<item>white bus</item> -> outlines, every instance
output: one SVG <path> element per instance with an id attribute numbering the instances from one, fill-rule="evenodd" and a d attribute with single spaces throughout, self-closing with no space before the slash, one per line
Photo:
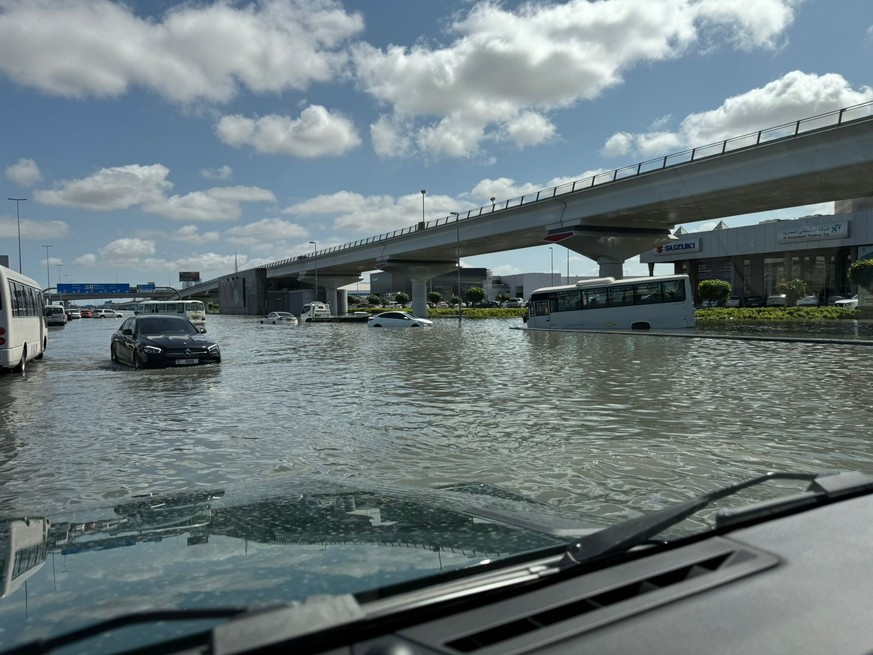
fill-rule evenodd
<path id="1" fill-rule="evenodd" d="M 47 558 L 47 543 L 50 524 L 48 519 L 31 517 L 31 518 L 12 519 L 0 522 L 0 597 L 8 596 L 17 589 L 43 565 Z"/>
<path id="2" fill-rule="evenodd" d="M 636 330 L 689 328 L 695 326 L 693 296 L 688 275 L 670 275 L 616 280 L 610 277 L 581 281 L 573 285 L 544 288 L 534 291 L 530 296 L 528 312 L 526 316 L 527 327 L 535 329 L 627 329 Z"/>
<path id="3" fill-rule="evenodd" d="M 195 325 L 200 326 L 205 325 L 206 317 L 206 310 L 205 305 L 202 301 L 196 300 L 160 300 L 158 301 L 144 301 L 136 305 L 135 314 L 168 314 L 183 315 L 191 322 Z"/>
<path id="4" fill-rule="evenodd" d="M 24 373 L 28 361 L 42 358 L 47 345 L 47 330 L 44 314 L 45 307 L 41 288 L 37 282 L 6 267 L 0 265 L 0 369 L 8 369 Z"/>

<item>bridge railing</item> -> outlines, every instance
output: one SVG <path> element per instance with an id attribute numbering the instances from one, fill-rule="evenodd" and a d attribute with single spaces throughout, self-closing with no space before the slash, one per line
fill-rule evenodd
<path id="1" fill-rule="evenodd" d="M 768 128 L 717 142 L 652 159 L 632 165 L 597 173 L 591 176 L 553 187 L 439 218 L 421 222 L 386 233 L 323 249 L 312 253 L 285 259 L 268 264 L 265 268 L 273 268 L 411 234 L 423 230 L 444 226 L 450 223 L 471 219 L 581 191 L 634 178 L 669 168 L 768 144 L 778 140 L 788 139 L 819 130 L 840 125 L 873 116 L 873 102 L 867 102 Z"/>

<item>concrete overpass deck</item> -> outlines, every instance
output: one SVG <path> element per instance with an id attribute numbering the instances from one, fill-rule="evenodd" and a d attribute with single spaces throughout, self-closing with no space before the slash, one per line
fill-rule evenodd
<path id="1" fill-rule="evenodd" d="M 623 260 L 672 239 L 670 233 L 678 224 L 873 194 L 873 103 L 864 103 L 620 168 L 576 181 L 428 221 L 422 221 L 394 231 L 272 263 L 264 267 L 267 278 L 294 278 L 314 283 L 317 270 L 319 286 L 335 288 L 356 280 L 363 271 L 393 267 L 422 282 L 413 292 L 413 309 L 424 312 L 423 281 L 454 268 L 460 258 L 556 242 L 600 263 L 601 274 L 620 277 Z M 182 291 L 187 298 L 217 290 L 226 275 Z"/>

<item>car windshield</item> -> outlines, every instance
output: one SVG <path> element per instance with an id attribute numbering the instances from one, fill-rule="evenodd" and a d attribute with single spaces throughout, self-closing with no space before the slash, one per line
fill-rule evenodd
<path id="1" fill-rule="evenodd" d="M 228 608 L 288 604 L 323 595 L 359 594 L 480 572 L 771 471 L 856 471 L 873 475 L 869 358 L 873 351 L 873 89 L 870 70 L 873 18 L 869 1 L 606 0 L 383 2 L 356 0 L 100 0 L 17 2 L 0 3 L 0 105 L 7 108 L 0 159 L 7 199 L 0 221 L 0 585 L 0 650 L 138 610 Z M 781 478 L 714 502 L 650 540 L 710 534 L 718 509 L 764 501 L 805 487 Z M 159 633 L 190 634 L 202 625 L 135 628 L 126 647 L 134 650 Z M 58 319 L 48 305 L 100 306 L 119 309 L 77 309 Z"/>
<path id="2" fill-rule="evenodd" d="M 190 322 L 181 319 L 165 318 L 152 318 L 150 317 L 137 320 L 136 325 L 136 333 L 140 335 L 146 335 L 150 336 L 172 334 L 198 334 L 197 330 Z"/>

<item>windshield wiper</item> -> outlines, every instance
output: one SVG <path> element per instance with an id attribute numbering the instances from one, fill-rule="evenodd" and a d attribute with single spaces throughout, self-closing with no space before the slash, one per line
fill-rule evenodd
<path id="1" fill-rule="evenodd" d="M 735 521 L 738 516 L 751 520 L 775 511 L 782 511 L 837 498 L 843 495 L 873 490 L 873 479 L 856 472 L 822 473 L 773 472 L 710 492 L 688 501 L 669 506 L 659 511 L 626 521 L 586 536 L 574 542 L 565 553 L 558 568 L 569 568 L 602 556 L 621 553 L 644 543 L 655 535 L 687 518 L 713 502 L 735 494 L 742 490 L 772 480 L 805 480 L 811 483 L 803 494 L 775 500 L 745 513 L 740 510 L 734 514 L 727 513 L 724 520 L 717 522 L 719 526 Z"/>

